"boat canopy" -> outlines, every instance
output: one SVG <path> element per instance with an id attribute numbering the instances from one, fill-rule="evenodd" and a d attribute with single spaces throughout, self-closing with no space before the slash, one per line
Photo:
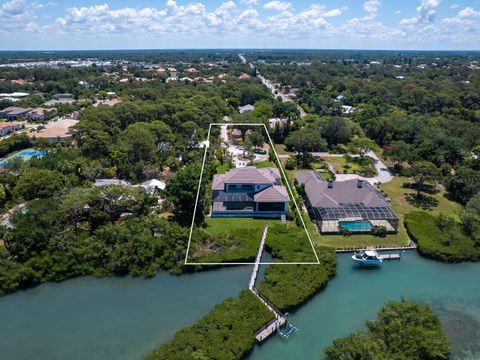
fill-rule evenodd
<path id="1" fill-rule="evenodd" d="M 370 250 L 366 250 L 365 253 L 367 256 L 372 257 L 376 257 L 377 255 L 375 251 Z"/>

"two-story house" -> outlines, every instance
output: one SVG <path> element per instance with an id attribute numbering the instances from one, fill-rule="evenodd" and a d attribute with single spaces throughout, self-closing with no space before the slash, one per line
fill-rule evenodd
<path id="1" fill-rule="evenodd" d="M 214 175 L 212 186 L 213 193 L 212 200 L 212 217 L 243 217 L 266 218 L 279 218 L 283 215 L 288 215 L 289 196 L 286 188 L 281 185 L 280 176 L 278 169 L 272 168 L 258 169 L 254 167 L 244 167 L 230 170 L 224 174 L 220 174 Z"/>

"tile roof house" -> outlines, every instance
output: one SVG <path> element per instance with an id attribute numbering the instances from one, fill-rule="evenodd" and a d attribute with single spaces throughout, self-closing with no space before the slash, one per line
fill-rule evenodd
<path id="1" fill-rule="evenodd" d="M 279 169 L 273 168 L 258 169 L 254 167 L 244 167 L 230 170 L 224 174 L 216 174 L 213 179 L 212 186 L 213 193 L 212 200 L 212 217 L 243 217 L 266 218 L 279 218 L 283 215 L 288 215 L 289 196 L 286 188 L 281 185 Z"/>
<path id="2" fill-rule="evenodd" d="M 253 105 L 249 104 L 243 106 L 241 106 L 237 108 L 238 112 L 241 114 L 246 113 L 244 112 L 249 112 L 253 111 L 255 107 Z"/>
<path id="3" fill-rule="evenodd" d="M 0 110 L 0 117 L 6 118 L 8 122 L 9 121 L 15 120 L 19 118 L 24 118 L 29 111 L 33 109 L 29 108 L 25 108 L 17 107 L 11 106 L 13 107 L 8 107 L 2 110 Z"/>
<path id="4" fill-rule="evenodd" d="M 36 121 L 42 121 L 46 119 L 50 118 L 58 114 L 58 112 L 56 108 L 48 108 L 38 107 L 31 110 L 26 114 L 26 118 L 29 120 Z"/>
<path id="5" fill-rule="evenodd" d="M 0 122 L 0 136 L 4 136 L 10 133 L 21 129 L 22 125 L 15 122 Z"/>
<path id="6" fill-rule="evenodd" d="M 399 218 L 394 212 L 387 200 L 379 190 L 367 181 L 354 179 L 345 181 L 324 181 L 318 173 L 312 172 L 296 172 L 295 177 L 297 183 L 303 185 L 305 200 L 310 216 L 322 233 L 337 233 L 344 229 L 361 232 L 370 232 L 374 226 L 383 226 L 390 232 L 396 232 Z"/>

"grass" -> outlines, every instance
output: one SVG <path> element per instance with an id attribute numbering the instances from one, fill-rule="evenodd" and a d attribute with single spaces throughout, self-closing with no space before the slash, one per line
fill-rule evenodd
<path id="1" fill-rule="evenodd" d="M 349 174 L 356 173 L 360 172 L 363 169 L 361 165 L 357 163 L 353 162 L 349 162 L 349 168 L 345 170 L 345 167 L 347 163 L 344 157 L 324 157 L 323 159 L 329 164 L 331 165 L 335 173 L 339 174 L 343 174 L 345 173 Z"/>
<path id="2" fill-rule="evenodd" d="M 226 163 L 219 165 L 216 170 L 217 174 L 223 174 L 229 170 L 230 170 L 230 164 Z"/>
<path id="3" fill-rule="evenodd" d="M 192 258 L 188 261 L 195 262 L 227 262 L 250 261 L 255 258 L 265 225 L 280 220 L 269 220 L 245 218 L 208 218 L 206 221 L 207 226 L 192 233 Z M 203 236 L 205 232 L 208 236 Z"/>
<path id="4" fill-rule="evenodd" d="M 274 162 L 267 160 L 260 162 L 254 164 L 255 167 L 261 169 L 261 168 L 265 168 L 276 167 L 276 164 Z"/>

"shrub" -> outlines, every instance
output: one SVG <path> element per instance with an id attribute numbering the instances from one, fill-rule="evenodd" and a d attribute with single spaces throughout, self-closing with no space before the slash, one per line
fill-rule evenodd
<path id="1" fill-rule="evenodd" d="M 388 233 L 386 227 L 384 226 L 374 226 L 374 227 L 371 232 L 373 236 L 382 237 L 382 238 L 386 237 Z"/>

